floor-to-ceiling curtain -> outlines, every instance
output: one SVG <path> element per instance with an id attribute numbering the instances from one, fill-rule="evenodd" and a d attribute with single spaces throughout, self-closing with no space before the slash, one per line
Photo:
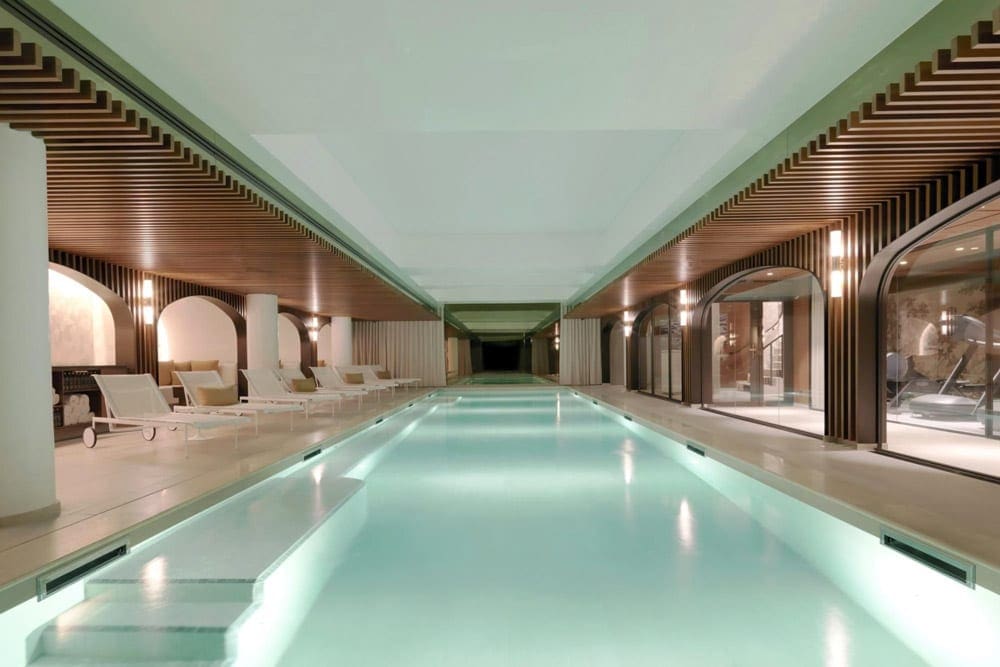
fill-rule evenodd
<path id="1" fill-rule="evenodd" d="M 572 385 L 602 384 L 601 363 L 601 343 L 600 320 L 596 318 L 582 319 L 561 319 L 560 334 L 559 380 L 561 384 Z"/>
<path id="2" fill-rule="evenodd" d="M 541 376 L 546 376 L 550 373 L 549 366 L 549 353 L 548 349 L 549 343 L 547 338 L 542 336 L 534 336 L 532 339 L 532 373 Z"/>
<path id="3" fill-rule="evenodd" d="M 468 339 L 458 339 L 458 376 L 461 377 L 472 374 L 471 341 Z"/>
<path id="4" fill-rule="evenodd" d="M 624 385 L 626 376 L 625 361 L 625 339 L 623 326 L 620 322 L 615 324 L 611 331 L 609 343 L 609 364 L 610 374 L 609 381 L 611 385 Z"/>
<path id="5" fill-rule="evenodd" d="M 443 321 L 365 321 L 355 320 L 353 335 L 355 364 L 381 364 L 395 377 L 420 377 L 424 386 L 445 386 L 446 380 Z"/>

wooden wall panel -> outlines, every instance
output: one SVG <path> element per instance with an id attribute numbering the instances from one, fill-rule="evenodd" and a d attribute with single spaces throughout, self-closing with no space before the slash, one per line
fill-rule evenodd
<path id="1" fill-rule="evenodd" d="M 319 313 L 375 319 L 434 320 L 437 314 L 379 276 L 324 237 L 171 136 L 167 130 L 116 99 L 42 51 L 39 45 L 21 42 L 15 30 L 0 28 L 0 46 L 11 53 L 0 59 L 0 120 L 13 128 L 31 132 L 46 143 L 50 247 L 234 294 L 275 293 L 282 304 Z"/>

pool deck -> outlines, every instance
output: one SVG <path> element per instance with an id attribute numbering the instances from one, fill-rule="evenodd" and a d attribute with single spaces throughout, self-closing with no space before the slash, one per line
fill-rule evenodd
<path id="1" fill-rule="evenodd" d="M 1000 485 L 880 455 L 869 450 L 843 446 L 625 390 L 620 386 L 603 385 L 599 386 L 576 386 L 571 388 L 684 440 L 691 440 L 704 445 L 710 457 L 878 535 L 879 525 L 898 528 L 932 545 L 942 548 L 977 564 L 977 584 L 1000 594 Z"/>
<path id="2" fill-rule="evenodd" d="M 295 429 L 290 432 L 287 415 L 262 416 L 260 436 L 254 437 L 250 428 L 242 429 L 237 450 L 230 430 L 209 439 L 191 441 L 189 458 L 184 457 L 183 437 L 178 432 L 160 431 L 153 442 L 146 442 L 135 432 L 100 437 L 95 449 L 88 449 L 79 441 L 55 448 L 57 495 L 63 508 L 58 518 L 0 527 L 0 612 L 35 596 L 35 577 L 104 545 L 127 537 L 133 545 L 301 460 L 303 453 L 314 449 L 323 442 L 344 437 L 436 390 L 432 388 L 400 390 L 379 400 L 366 399 L 359 408 L 353 400 L 345 400 L 332 418 L 325 410 L 306 420 L 302 414 L 295 417 Z"/>

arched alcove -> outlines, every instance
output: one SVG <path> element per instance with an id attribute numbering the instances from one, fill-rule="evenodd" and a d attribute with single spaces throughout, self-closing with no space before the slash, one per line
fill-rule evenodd
<path id="1" fill-rule="evenodd" d="M 134 370 L 136 366 L 136 344 L 133 314 L 124 300 L 114 292 L 86 275 L 55 263 L 49 263 L 49 319 L 52 366 L 118 365 Z"/>
<path id="2" fill-rule="evenodd" d="M 308 366 L 312 365 L 312 347 L 308 335 L 308 328 L 300 317 L 293 313 L 281 311 L 278 318 L 279 361 L 283 368 L 300 368 L 308 375 Z"/>
<path id="3" fill-rule="evenodd" d="M 875 256 L 859 287 L 861 325 L 876 332 L 860 349 L 858 432 L 867 443 L 876 438 L 881 452 L 994 479 L 1000 478 L 1000 299 L 1000 277 L 997 273 L 1000 237 L 1000 188 L 993 186 L 973 195 L 919 225 Z"/>
<path id="4" fill-rule="evenodd" d="M 703 299 L 695 313 L 701 353 L 700 377 L 693 379 L 700 384 L 701 402 L 708 407 L 724 413 L 814 435 L 825 434 L 826 332 L 826 299 L 819 281 L 809 271 L 787 267 L 769 267 L 740 273 L 715 286 Z"/>
<path id="5" fill-rule="evenodd" d="M 237 368 L 245 365 L 245 321 L 232 307 L 217 299 L 203 296 L 190 296 L 171 302 L 162 309 L 157 320 L 157 337 L 158 359 L 161 363 L 172 362 L 176 363 L 218 361 L 220 373 L 226 382 L 238 383 Z M 165 382 L 165 378 L 160 378 L 161 385 Z"/>

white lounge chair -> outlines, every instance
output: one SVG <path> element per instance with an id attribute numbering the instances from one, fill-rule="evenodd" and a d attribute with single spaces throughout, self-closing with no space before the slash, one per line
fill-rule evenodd
<path id="1" fill-rule="evenodd" d="M 350 373 L 361 374 L 364 384 L 384 387 L 389 389 L 390 393 L 394 393 L 396 388 L 403 386 L 394 380 L 383 380 L 376 377 L 372 368 L 365 366 L 337 366 L 336 372 L 346 384 L 346 374 Z"/>
<path id="2" fill-rule="evenodd" d="M 401 378 L 391 377 L 391 373 L 389 379 L 396 382 L 400 385 L 409 386 L 417 386 L 422 382 L 422 378 Z M 385 366 L 381 364 L 380 364 L 366 366 L 371 369 L 373 374 L 376 374 L 380 372 L 389 374 Z"/>
<path id="3" fill-rule="evenodd" d="M 155 438 L 157 428 L 183 429 L 185 450 L 185 457 L 188 453 L 188 440 L 192 431 L 196 433 L 222 427 L 234 427 L 235 445 L 238 446 L 238 427 L 251 422 L 247 417 L 210 414 L 182 414 L 172 412 L 159 388 L 151 375 L 108 375 L 94 374 L 94 378 L 101 392 L 111 417 L 93 417 L 92 425 L 83 432 L 83 443 L 90 448 L 95 447 L 97 439 L 96 425 L 100 423 L 107 424 L 112 432 L 124 430 L 141 430 L 144 440 L 149 441 Z"/>
<path id="4" fill-rule="evenodd" d="M 258 402 L 292 404 L 298 405 L 305 409 L 307 420 L 311 415 L 311 408 L 316 405 L 329 405 L 331 416 L 334 412 L 334 403 L 342 399 L 339 395 L 311 392 L 288 392 L 278 375 L 273 369 L 245 369 L 241 371 L 247 380 L 251 400 Z"/>
<path id="5" fill-rule="evenodd" d="M 276 371 L 281 379 L 285 389 L 294 393 L 294 387 L 293 380 L 303 380 L 307 379 L 301 369 L 297 368 L 283 368 Z M 317 382 L 316 393 L 339 395 L 342 398 L 357 398 L 358 407 L 360 407 L 365 391 L 353 391 L 343 390 L 331 387 L 324 387 Z"/>
<path id="6" fill-rule="evenodd" d="M 310 367 L 314 377 L 321 387 L 344 391 L 358 392 L 365 396 L 370 393 L 375 395 L 378 401 L 382 392 L 390 388 L 384 385 L 352 384 L 346 383 L 333 367 L 325 366 L 319 366 L 317 367 Z"/>
<path id="7" fill-rule="evenodd" d="M 301 405 L 257 402 L 250 402 L 247 397 L 240 397 L 240 402 L 228 405 L 202 405 L 198 399 L 197 387 L 222 387 L 226 385 L 217 371 L 176 371 L 177 375 L 182 384 L 187 401 L 187 406 L 175 406 L 173 411 L 181 413 L 212 414 L 227 414 L 241 416 L 253 416 L 255 433 L 259 433 L 260 414 L 288 414 L 290 431 L 294 429 L 294 414 L 303 412 Z"/>

